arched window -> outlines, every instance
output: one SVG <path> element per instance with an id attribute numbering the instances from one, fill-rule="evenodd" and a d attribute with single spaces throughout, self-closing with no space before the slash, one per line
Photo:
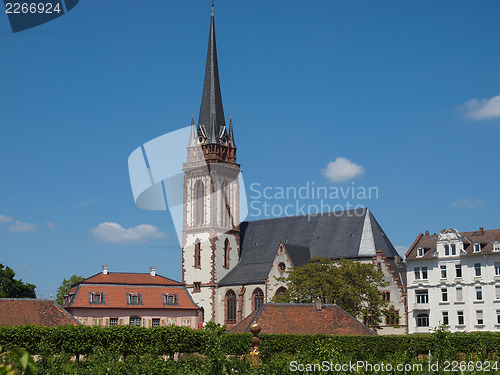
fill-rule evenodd
<path id="1" fill-rule="evenodd" d="M 198 180 L 195 184 L 194 191 L 194 222 L 196 226 L 200 226 L 204 224 L 204 185 L 202 181 Z"/>
<path id="2" fill-rule="evenodd" d="M 224 268 L 229 268 L 230 266 L 230 251 L 229 240 L 226 238 L 224 245 L 224 265 L 223 263 Z"/>
<path id="3" fill-rule="evenodd" d="M 275 294 L 275 296 L 279 295 L 283 295 L 286 291 L 287 289 L 285 287 L 282 287 L 278 288 L 278 289 Z"/>
<path id="4" fill-rule="evenodd" d="M 262 306 L 264 302 L 264 294 L 260 288 L 258 288 L 254 290 L 252 298 L 253 302 L 253 311 L 260 309 Z"/>
<path id="5" fill-rule="evenodd" d="M 421 313 L 417 315 L 417 327 L 428 327 L 429 325 L 429 314 L 425 313 Z"/>
<path id="6" fill-rule="evenodd" d="M 199 312 L 199 320 L 200 326 L 202 329 L 203 322 L 204 324 L 205 314 L 204 309 L 202 306 Z"/>
<path id="7" fill-rule="evenodd" d="M 235 323 L 236 321 L 236 295 L 234 291 L 230 290 L 226 293 L 226 323 Z"/>
<path id="8" fill-rule="evenodd" d="M 226 180 L 221 183 L 221 187 L 220 191 L 221 195 L 220 204 L 220 210 L 221 226 L 225 228 L 229 227 L 229 210 L 228 189 L 228 184 Z"/>
<path id="9" fill-rule="evenodd" d="M 195 243 L 194 256 L 194 267 L 197 268 L 201 268 L 201 244 L 199 239 L 196 239 Z"/>

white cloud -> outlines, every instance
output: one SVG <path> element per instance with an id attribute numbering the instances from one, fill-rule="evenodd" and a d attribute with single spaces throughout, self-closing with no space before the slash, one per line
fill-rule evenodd
<path id="1" fill-rule="evenodd" d="M 52 230 L 55 230 L 56 228 L 56 224 L 53 222 L 46 222 L 47 229 L 48 228 Z"/>
<path id="2" fill-rule="evenodd" d="M 151 238 L 159 238 L 166 237 L 164 233 L 160 231 L 158 227 L 147 224 L 143 224 L 127 229 L 123 228 L 120 224 L 111 222 L 106 222 L 100 224 L 91 230 L 91 234 L 97 239 L 104 242 L 121 243 L 127 243 L 146 242 Z"/>
<path id="3" fill-rule="evenodd" d="M 9 226 L 8 231 L 13 232 L 33 232 L 37 230 L 37 229 L 36 225 L 18 221 L 19 220 L 15 220 L 15 224 Z"/>
<path id="4" fill-rule="evenodd" d="M 328 178 L 330 182 L 334 183 L 338 183 L 350 180 L 356 178 L 367 171 L 361 166 L 352 162 L 348 159 L 344 157 L 337 157 L 335 161 L 327 164 L 326 168 L 321 170 L 321 172 L 324 176 Z"/>
<path id="5" fill-rule="evenodd" d="M 452 206 L 456 207 L 471 208 L 475 208 L 481 206 L 485 204 L 485 202 L 477 199 L 473 199 L 466 198 L 452 202 Z"/>
<path id="6" fill-rule="evenodd" d="M 463 112 L 465 117 L 475 120 L 483 120 L 496 118 L 500 118 L 500 95 L 488 99 L 486 98 L 478 100 L 477 98 L 472 99 L 461 105 L 457 109 L 462 112 Z"/>
<path id="7" fill-rule="evenodd" d="M 15 218 L 3 215 L 0 215 L 0 222 L 5 223 L 12 222 L 14 219 Z"/>

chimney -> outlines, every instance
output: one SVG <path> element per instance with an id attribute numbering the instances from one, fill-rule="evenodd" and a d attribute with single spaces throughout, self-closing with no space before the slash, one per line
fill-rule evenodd
<path id="1" fill-rule="evenodd" d="M 102 271 L 103 275 L 107 275 L 108 273 L 108 267 L 107 265 L 103 265 L 102 267 Z"/>
<path id="2" fill-rule="evenodd" d="M 150 267 L 150 274 L 152 277 L 156 276 L 156 267 Z"/>
<path id="3" fill-rule="evenodd" d="M 481 227 L 479 229 L 479 234 L 482 235 L 484 234 L 484 229 L 485 228 Z"/>
<path id="4" fill-rule="evenodd" d="M 318 296 L 317 299 L 316 299 L 314 304 L 317 311 L 321 311 L 322 309 L 322 303 L 320 298 Z"/>
<path id="5" fill-rule="evenodd" d="M 425 236 L 429 236 L 429 231 L 428 230 L 425 232 Z"/>

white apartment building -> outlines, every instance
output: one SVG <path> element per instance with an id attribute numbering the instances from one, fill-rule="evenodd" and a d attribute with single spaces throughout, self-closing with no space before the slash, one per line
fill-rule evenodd
<path id="1" fill-rule="evenodd" d="M 438 235 L 420 234 L 406 254 L 407 268 L 408 316 L 408 333 L 429 333 L 433 329 L 443 324 L 451 331 L 500 331 L 500 229 L 486 230 L 481 228 L 477 231 L 460 233 L 455 229 L 444 229 Z"/>

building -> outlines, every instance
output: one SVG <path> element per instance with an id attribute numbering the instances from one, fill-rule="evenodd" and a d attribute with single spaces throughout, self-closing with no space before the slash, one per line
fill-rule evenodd
<path id="1" fill-rule="evenodd" d="M 184 165 L 184 200 L 182 252 L 182 277 L 195 302 L 201 307 L 203 321 L 212 321 L 232 327 L 265 303 L 271 301 L 275 294 L 284 292 L 285 284 L 276 281 L 275 277 L 284 276 L 290 267 L 303 265 L 313 257 L 345 258 L 379 264 L 391 286 L 382 291 L 386 299 L 399 315 L 399 321 L 384 321 L 381 333 L 406 333 L 405 297 L 405 268 L 392 244 L 368 209 L 362 209 L 316 215 L 289 217 L 238 223 L 239 213 L 239 180 L 240 166 L 237 162 L 236 147 L 232 119 L 226 127 L 219 80 L 215 35 L 214 16 L 212 11 L 202 99 L 197 128 L 192 120 L 191 134 L 187 149 L 187 161 Z M 394 323 L 398 323 L 400 328 L 394 328 Z"/>
<path id="2" fill-rule="evenodd" d="M 13 326 L 29 324 L 53 327 L 64 325 L 80 325 L 78 321 L 58 304 L 51 300 L 34 299 L 24 298 L 0 298 L 0 326 Z"/>
<path id="3" fill-rule="evenodd" d="M 315 334 L 338 335 L 376 335 L 375 331 L 369 328 L 338 306 L 334 304 L 323 304 L 318 301 L 312 304 L 274 303 L 264 304 L 262 307 L 255 311 L 234 327 L 230 332 L 233 333 L 250 332 L 250 326 L 256 322 L 261 326 L 261 333 L 272 334 Z"/>
<path id="4" fill-rule="evenodd" d="M 155 268 L 151 267 L 150 273 L 128 273 L 108 272 L 107 266 L 103 266 L 102 272 L 75 284 L 64 298 L 63 306 L 80 322 L 85 325 L 109 326 L 120 325 L 131 325 L 147 327 L 170 325 L 186 326 L 193 328 L 199 328 L 199 308 L 191 298 L 185 286 L 178 282 L 156 274 Z"/>
<path id="5" fill-rule="evenodd" d="M 438 235 L 420 234 L 406 254 L 408 273 L 408 325 L 409 333 L 424 333 L 443 324 L 451 331 L 498 331 L 500 327 L 500 229 L 488 230 L 481 228 L 477 231 L 459 233 L 456 229 L 443 229 Z"/>

